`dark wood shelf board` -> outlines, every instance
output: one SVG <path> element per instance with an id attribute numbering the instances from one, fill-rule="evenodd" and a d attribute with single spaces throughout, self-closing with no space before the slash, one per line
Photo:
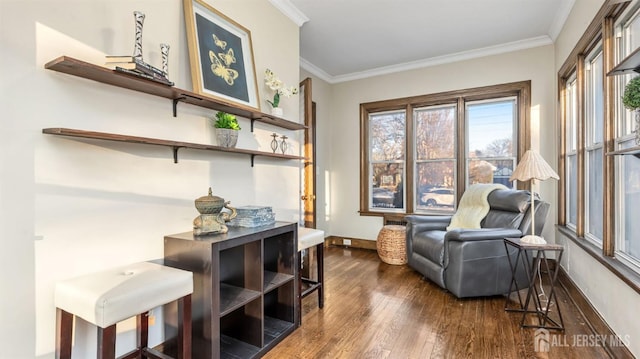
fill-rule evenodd
<path id="1" fill-rule="evenodd" d="M 168 99 L 218 111 L 222 111 L 252 120 L 291 130 L 305 130 L 305 125 L 290 121 L 219 99 L 210 98 L 196 93 L 143 78 L 130 75 L 66 56 L 61 56 L 45 64 L 46 69 L 68 74 L 95 81 Z"/>
<path id="2" fill-rule="evenodd" d="M 615 151 L 607 152 L 606 155 L 632 155 L 638 158 L 640 158 L 640 146 L 636 146 L 629 148 Z"/>
<path id="3" fill-rule="evenodd" d="M 294 323 L 271 317 L 265 315 L 264 320 L 264 341 L 266 346 L 278 339 L 282 338 L 284 334 L 290 331 L 293 331 L 295 327 Z"/>
<path id="4" fill-rule="evenodd" d="M 162 146 L 169 147 L 173 149 L 184 148 L 232 153 L 236 153 L 254 156 L 259 156 L 283 159 L 290 159 L 301 160 L 305 157 L 273 153 L 244 149 L 223 147 L 211 145 L 186 142 L 134 136 L 82 130 L 65 128 L 46 128 L 41 131 L 46 134 L 71 137 L 112 141 Z"/>
<path id="5" fill-rule="evenodd" d="M 220 358 L 251 358 L 256 356 L 260 352 L 260 348 L 232 337 L 225 335 L 220 335 Z"/>
<path id="6" fill-rule="evenodd" d="M 607 73 L 607 76 L 620 75 L 631 73 L 638 73 L 640 70 L 640 47 L 630 54 L 625 58 L 621 60 L 619 64 L 615 66 L 612 70 Z"/>
<path id="7" fill-rule="evenodd" d="M 261 293 L 257 291 L 247 289 L 226 284 L 227 283 L 220 283 L 220 316 L 223 316 L 244 305 L 260 297 Z"/>
<path id="8" fill-rule="evenodd" d="M 294 276 L 289 274 L 272 272 L 270 271 L 264 271 L 264 292 L 266 293 L 283 285 L 293 280 Z"/>

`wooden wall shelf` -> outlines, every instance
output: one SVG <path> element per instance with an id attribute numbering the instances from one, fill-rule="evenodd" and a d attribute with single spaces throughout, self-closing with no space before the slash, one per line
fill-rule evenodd
<path id="1" fill-rule="evenodd" d="M 233 114 L 251 120 L 251 129 L 253 132 L 253 125 L 256 121 L 291 130 L 305 130 L 305 125 L 290 121 L 257 111 L 241 107 L 233 103 L 207 97 L 189 91 L 150 80 L 133 76 L 66 56 L 61 56 L 45 64 L 45 68 L 51 70 L 76 76 L 115 86 L 170 99 L 173 103 L 173 116 L 177 115 L 177 103 L 182 102 L 201 107 Z"/>
<path id="2" fill-rule="evenodd" d="M 607 73 L 607 76 L 621 75 L 635 72 L 636 73 L 640 72 L 640 47 L 630 54 L 625 58 L 621 60 L 619 64 L 615 66 L 612 70 Z"/>
<path id="3" fill-rule="evenodd" d="M 638 158 L 640 158 L 640 146 L 635 146 L 630 148 L 614 151 L 612 151 L 605 154 L 607 155 L 632 155 Z"/>
<path id="4" fill-rule="evenodd" d="M 251 156 L 251 165 L 253 168 L 255 156 L 260 156 L 288 160 L 301 160 L 305 157 L 282 154 L 243 149 L 235 148 L 231 148 L 202 144 L 159 139 L 153 138 L 133 136 L 109 133 L 88 131 L 75 129 L 63 128 L 46 128 L 41 131 L 46 134 L 79 138 L 93 139 L 102 140 L 163 146 L 172 148 L 174 157 L 174 162 L 178 163 L 178 149 L 183 148 L 244 154 Z"/>

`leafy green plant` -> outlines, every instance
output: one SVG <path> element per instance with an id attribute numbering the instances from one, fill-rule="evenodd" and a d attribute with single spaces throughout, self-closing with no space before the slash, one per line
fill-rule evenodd
<path id="1" fill-rule="evenodd" d="M 635 77 L 627 83 L 622 99 L 623 103 L 625 107 L 631 110 L 635 110 L 640 108 L 640 76 Z"/>
<path id="2" fill-rule="evenodd" d="M 241 128 L 238 123 L 235 115 L 230 114 L 225 112 L 220 111 L 216 113 L 216 120 L 214 124 L 214 128 L 223 128 L 227 129 L 240 130 Z"/>

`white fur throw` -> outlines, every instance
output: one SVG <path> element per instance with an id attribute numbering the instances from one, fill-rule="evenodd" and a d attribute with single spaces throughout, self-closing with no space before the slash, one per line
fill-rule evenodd
<path id="1" fill-rule="evenodd" d="M 460 203 L 456 212 L 452 217 L 450 224 L 446 230 L 450 230 L 458 228 L 473 229 L 477 229 L 481 228 L 480 224 L 489 211 L 490 207 L 488 201 L 488 195 L 493 191 L 497 189 L 509 189 L 501 184 L 472 184 L 463 194 Z"/>

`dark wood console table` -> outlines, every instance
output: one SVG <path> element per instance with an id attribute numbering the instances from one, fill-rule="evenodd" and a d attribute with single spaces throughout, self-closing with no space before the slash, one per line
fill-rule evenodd
<path id="1" fill-rule="evenodd" d="M 249 358 L 261 356 L 297 328 L 299 312 L 298 308 L 297 227 L 295 223 L 278 222 L 273 225 L 251 228 L 239 228 L 229 227 L 229 233 L 201 236 L 195 236 L 190 232 L 164 236 L 164 261 L 166 265 L 194 272 L 194 291 L 192 299 L 193 345 L 193 358 Z"/>

